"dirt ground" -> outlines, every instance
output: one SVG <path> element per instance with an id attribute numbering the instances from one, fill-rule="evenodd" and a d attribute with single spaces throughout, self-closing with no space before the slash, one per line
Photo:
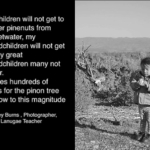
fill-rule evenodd
<path id="1" fill-rule="evenodd" d="M 102 106 L 92 107 L 94 106 L 88 108 L 86 112 L 82 113 L 78 112 L 75 113 L 75 150 L 150 150 L 150 139 L 149 139 L 143 143 L 141 143 L 135 140 L 135 133 L 138 131 L 139 127 L 140 120 L 137 106 L 127 107 L 119 107 L 115 108 L 115 107 Z"/>

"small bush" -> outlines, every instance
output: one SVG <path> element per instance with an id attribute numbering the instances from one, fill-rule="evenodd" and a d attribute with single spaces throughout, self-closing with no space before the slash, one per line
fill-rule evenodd
<path id="1" fill-rule="evenodd" d="M 109 53 L 100 53 L 94 55 L 94 54 L 90 56 L 91 62 L 91 66 L 98 70 L 100 74 L 102 73 L 106 76 L 106 81 L 101 90 L 101 91 L 97 92 L 96 89 L 97 87 L 93 84 L 91 82 L 87 77 L 86 73 L 80 69 L 76 69 L 75 74 L 75 105 L 76 111 L 83 111 L 87 109 L 89 105 L 93 105 L 97 104 L 106 103 L 116 106 L 129 106 L 133 104 L 133 98 L 134 94 L 130 86 L 130 77 L 132 72 L 140 68 L 139 67 L 139 66 L 141 58 L 142 58 L 140 53 L 113 53 L 113 55 Z M 99 60 L 99 64 L 95 63 Z"/>

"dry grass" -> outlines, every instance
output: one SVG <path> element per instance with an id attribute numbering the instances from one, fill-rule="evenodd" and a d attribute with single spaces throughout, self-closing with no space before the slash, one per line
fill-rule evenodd
<path id="1" fill-rule="evenodd" d="M 92 107 L 85 113 L 76 113 L 75 137 L 75 149 L 78 150 L 150 150 L 150 140 L 146 142 L 142 143 L 139 142 L 134 139 L 134 132 L 137 132 L 139 127 L 139 123 L 138 110 L 136 107 L 127 108 L 129 107 L 115 108 L 110 111 L 111 107 L 102 107 L 92 108 Z M 111 113 L 112 110 L 118 120 L 116 121 Z"/>

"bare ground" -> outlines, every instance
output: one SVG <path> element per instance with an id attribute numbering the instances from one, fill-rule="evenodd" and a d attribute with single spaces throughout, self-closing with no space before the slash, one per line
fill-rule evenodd
<path id="1" fill-rule="evenodd" d="M 139 117 L 138 110 L 137 106 L 127 107 L 123 107 L 115 108 L 103 106 L 98 106 L 100 107 L 89 107 L 85 113 L 82 113 L 76 112 L 75 117 L 75 150 L 150 150 L 150 139 L 149 139 L 143 143 L 141 143 L 135 140 L 135 132 L 137 132 L 139 127 Z"/>

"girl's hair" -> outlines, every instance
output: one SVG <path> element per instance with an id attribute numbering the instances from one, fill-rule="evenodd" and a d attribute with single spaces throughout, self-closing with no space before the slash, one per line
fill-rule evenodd
<path id="1" fill-rule="evenodd" d="M 141 60 L 141 65 L 150 65 L 150 57 L 147 57 Z"/>

